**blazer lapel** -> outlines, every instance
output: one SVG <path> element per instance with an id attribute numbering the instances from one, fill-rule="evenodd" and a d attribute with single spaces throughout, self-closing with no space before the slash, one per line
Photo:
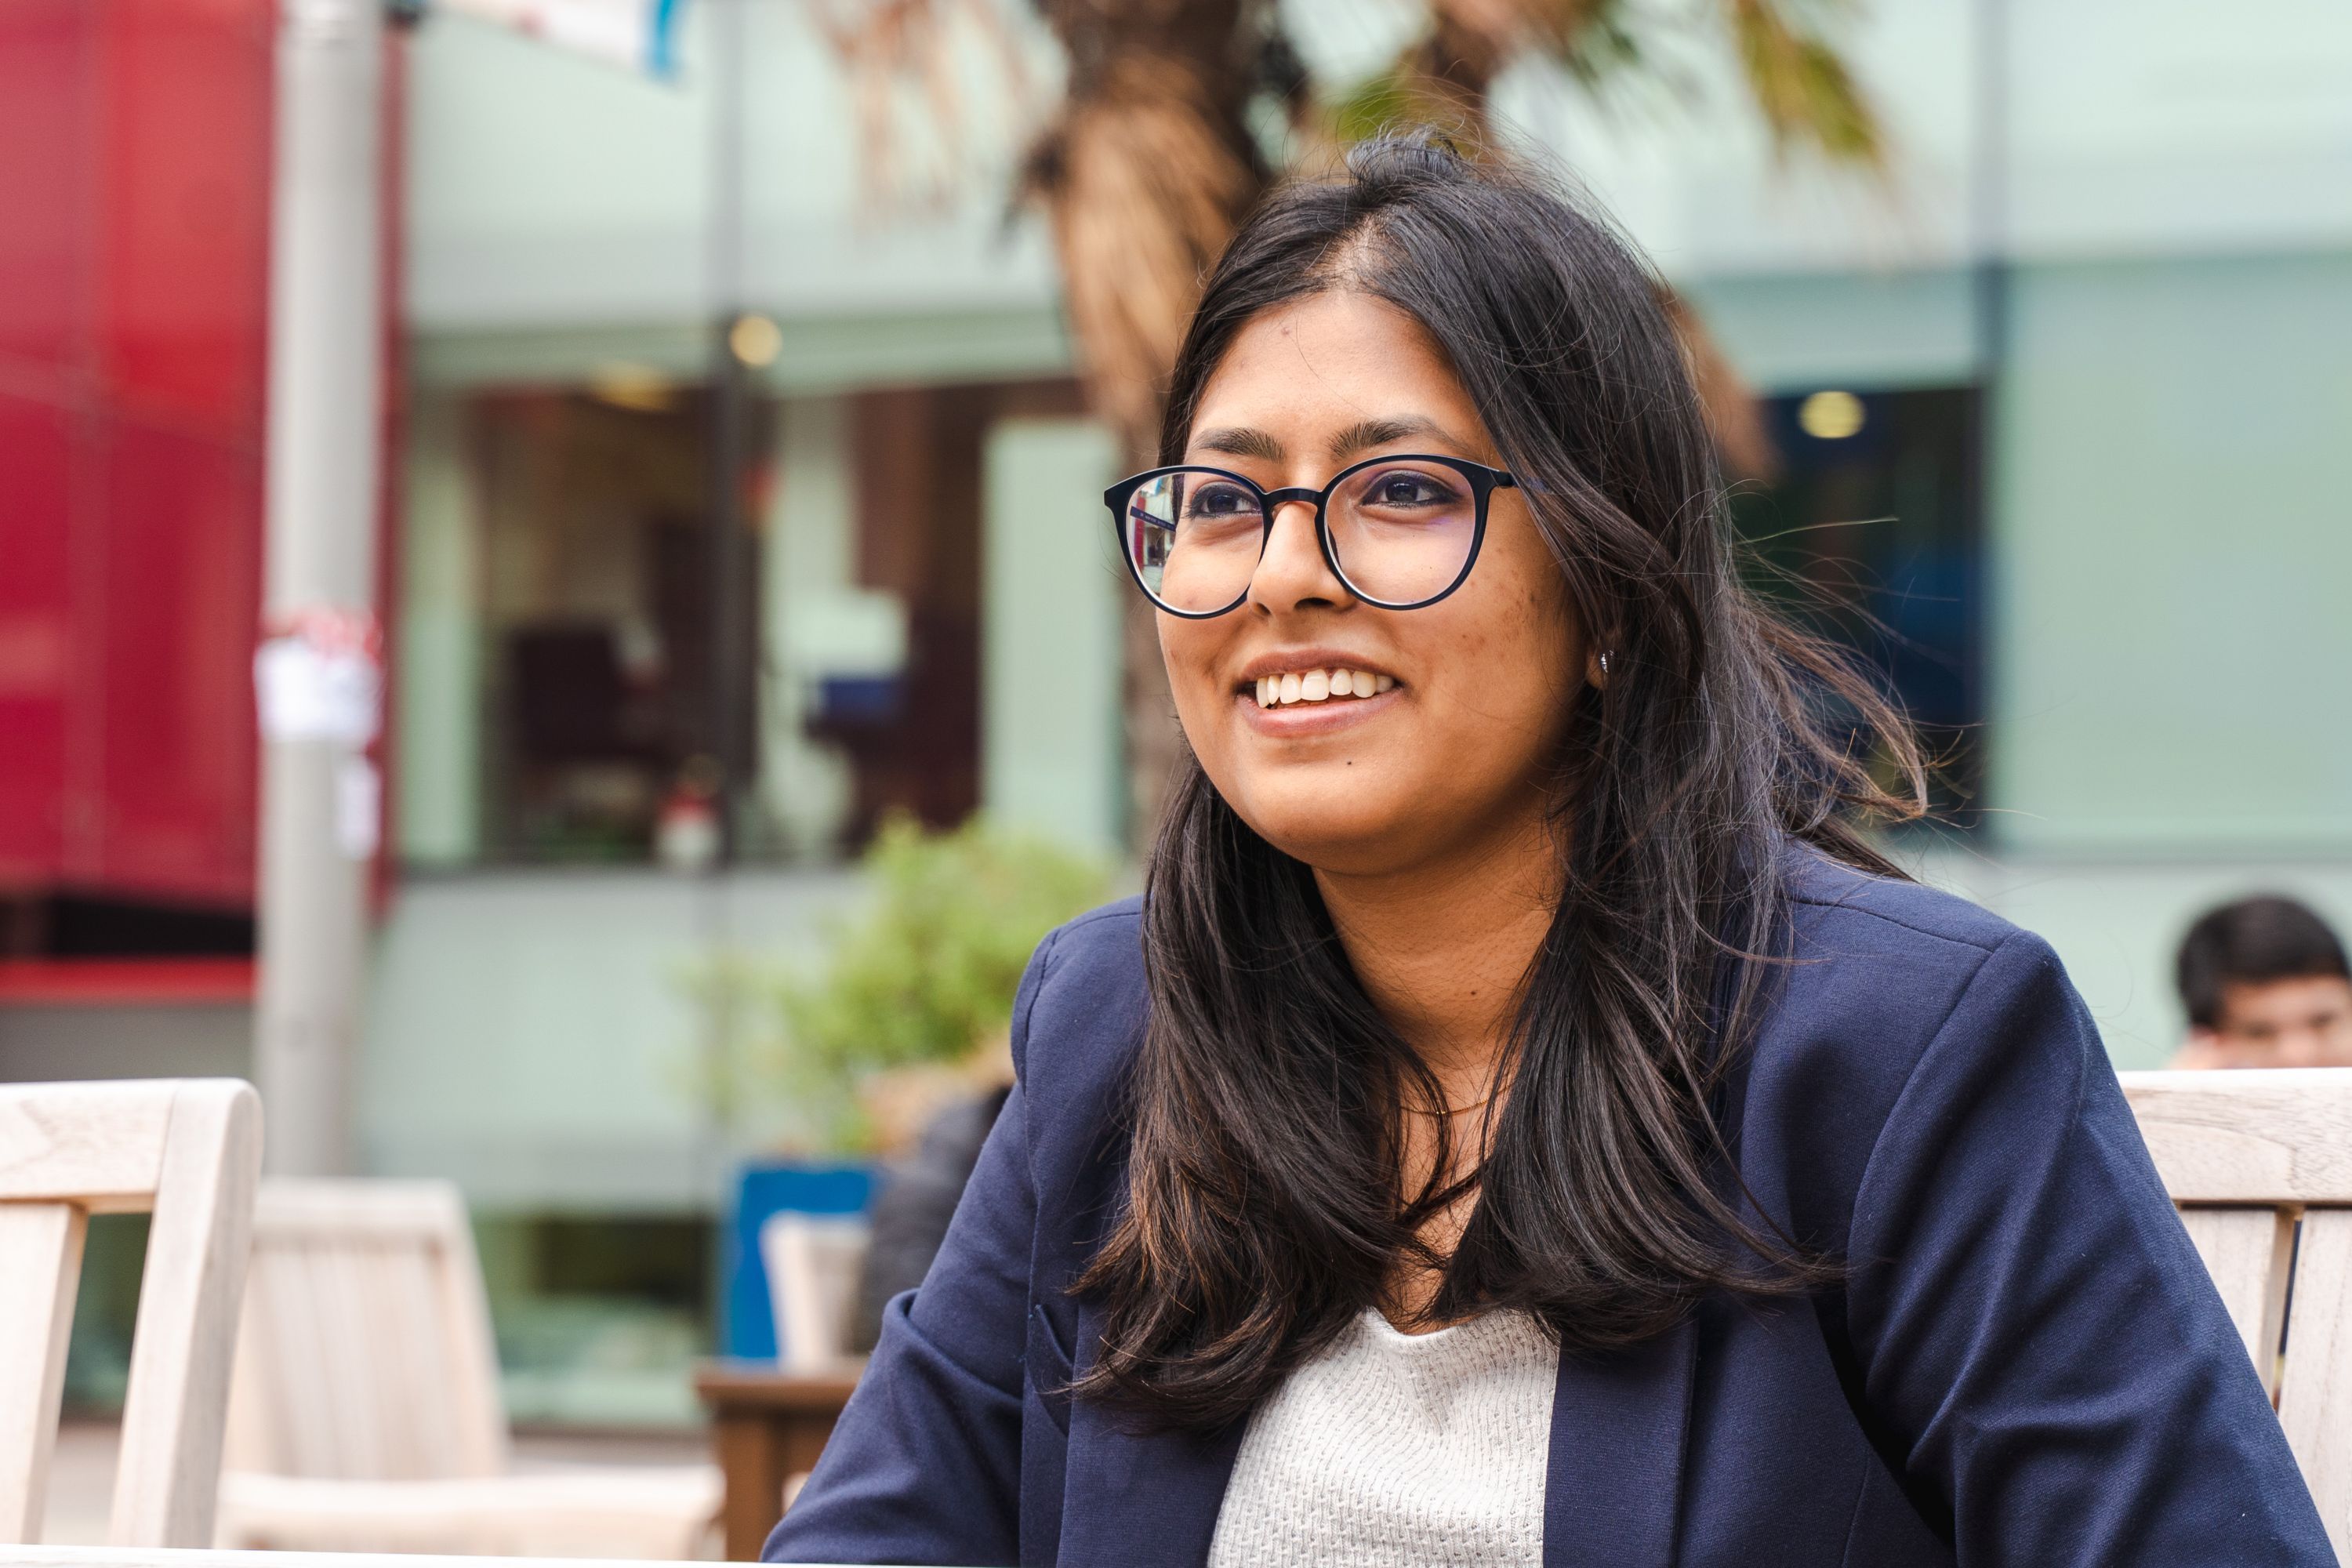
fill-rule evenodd
<path id="1" fill-rule="evenodd" d="M 1246 1424 L 1239 1420 L 1213 1436 L 1136 1429 L 1091 1400 L 1072 1403 L 1057 1563 L 1088 1568 L 1115 1563 L 1124 1568 L 1199 1568 L 1206 1562 L 1219 1513 Z M 1081 1303 L 1077 1331 L 1080 1359 L 1089 1362 L 1100 1342 L 1098 1317 L 1091 1303 Z"/>
<path id="2" fill-rule="evenodd" d="M 1546 1490 L 1543 1556 L 1545 1568 L 1669 1568 L 1673 1563 L 1697 1346 L 1697 1327 L 1694 1314 L 1663 1335 L 1622 1353 L 1601 1358 L 1562 1356 L 1555 1393 Z"/>

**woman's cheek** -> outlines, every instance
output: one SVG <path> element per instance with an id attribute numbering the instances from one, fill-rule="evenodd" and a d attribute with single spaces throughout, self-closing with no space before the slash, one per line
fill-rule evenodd
<path id="1" fill-rule="evenodd" d="M 1193 732 L 1212 718 L 1215 706 L 1212 671 L 1215 667 L 1217 641 L 1208 629 L 1214 625 L 1188 622 L 1163 616 L 1160 618 L 1159 636 L 1162 656 L 1180 720 L 1197 749 L 1206 737 Z"/>

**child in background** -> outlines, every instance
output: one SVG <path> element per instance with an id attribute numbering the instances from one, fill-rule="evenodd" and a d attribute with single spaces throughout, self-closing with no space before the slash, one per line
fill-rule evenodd
<path id="1" fill-rule="evenodd" d="M 2343 943 L 2322 918 L 2296 900 L 2263 895 L 2224 904 L 2205 913 L 2189 927 L 2178 952 L 2177 984 L 2189 1023 L 2189 1039 L 2172 1065 L 2179 1068 L 2272 1068 L 2352 1066 L 2352 973 Z"/>

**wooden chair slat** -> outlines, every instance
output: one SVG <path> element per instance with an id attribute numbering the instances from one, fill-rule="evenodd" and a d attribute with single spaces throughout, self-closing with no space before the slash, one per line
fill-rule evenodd
<path id="1" fill-rule="evenodd" d="M 2275 1395 L 2280 1347 L 2294 1232 L 2294 1217 L 2288 1212 L 2266 1206 L 2226 1207 L 2192 1206 L 2182 1210 L 2183 1224 L 2213 1279 L 2267 1390 Z"/>
<path id="2" fill-rule="evenodd" d="M 283 1445 L 283 1414 L 276 1406 L 275 1390 L 265 1381 L 244 1375 L 243 1369 L 261 1363 L 273 1326 L 266 1305 L 257 1301 L 251 1281 L 268 1262 L 257 1255 L 250 1267 L 245 1310 L 240 1314 L 236 1368 L 232 1379 L 223 1448 L 223 1469 L 271 1468 Z"/>
<path id="3" fill-rule="evenodd" d="M 163 1153 L 174 1097 L 184 1079 L 116 1083 L 49 1083 L 0 1087 L 0 1201 L 70 1201 L 89 1212 L 139 1211 L 150 1207 L 161 1178 Z"/>
<path id="4" fill-rule="evenodd" d="M 365 1385 L 363 1394 L 376 1429 L 373 1465 L 366 1473 L 382 1479 L 413 1480 L 432 1475 L 431 1447 L 424 1438 L 442 1401 L 403 1397 L 397 1384 L 404 1376 L 419 1387 L 441 1387 L 429 1318 L 419 1323 L 403 1278 L 413 1273 L 404 1249 L 375 1244 L 368 1237 L 354 1237 L 348 1255 L 361 1282 L 362 1319 L 359 1331 L 371 1357 L 366 1366 L 353 1368 L 353 1383 Z"/>
<path id="5" fill-rule="evenodd" d="M 771 1283 L 782 1366 L 802 1375 L 823 1375 L 855 1362 L 848 1340 L 860 1267 L 871 1236 L 863 1219 L 847 1216 L 803 1215 L 787 1211 L 770 1217 L 761 1229 L 760 1244 Z"/>
<path id="6" fill-rule="evenodd" d="M 451 1368 L 449 1385 L 458 1395 L 447 1413 L 455 1434 L 453 1471 L 458 1475 L 497 1476 L 508 1473 L 510 1462 L 509 1432 L 500 1382 L 500 1370 L 486 1288 L 470 1225 L 453 1188 L 445 1199 L 455 1221 L 442 1231 L 438 1267 L 431 1279 L 440 1303 L 438 1320 L 447 1330 L 443 1344 Z"/>
<path id="7" fill-rule="evenodd" d="M 391 1362 L 399 1346 L 383 1344 L 376 1333 L 377 1304 L 369 1300 L 365 1250 L 347 1241 L 316 1247 L 310 1255 L 320 1317 L 314 1325 L 331 1343 L 331 1352 L 315 1372 L 333 1429 L 337 1476 L 383 1479 L 389 1472 L 383 1427 L 396 1408 L 384 1395 L 401 1396 L 386 1386 L 398 1375 Z M 421 1385 L 405 1391 L 409 1402 L 434 1396 Z"/>
<path id="8" fill-rule="evenodd" d="M 341 1461 L 331 1384 L 318 1375 L 288 1375 L 288 1368 L 316 1368 L 329 1363 L 323 1341 L 325 1301 L 318 1279 L 320 1249 L 306 1243 L 280 1249 L 269 1247 L 257 1236 L 255 1290 L 267 1289 L 274 1333 L 266 1342 L 268 1353 L 252 1368 L 253 1374 L 264 1380 L 283 1419 L 284 1446 L 280 1454 L 292 1473 L 332 1475 Z"/>
<path id="9" fill-rule="evenodd" d="M 2295 1278 L 2294 1309 L 2279 1403 L 2280 1416 L 2339 1557 L 2352 1558 L 2352 1331 L 2347 1331 L 2352 1307 L 2352 1208 L 2315 1208 L 2305 1212 Z"/>
<path id="10" fill-rule="evenodd" d="M 406 1479 L 427 1479 L 438 1475 L 480 1476 L 499 1474 L 506 1462 L 499 1444 L 503 1429 L 503 1404 L 484 1415 L 478 1403 L 454 1395 L 448 1398 L 412 1403 L 407 1413 L 405 1443 L 413 1451 L 400 1474 Z M 384 1254 L 384 1294 L 421 1375 L 432 1377 L 436 1387 L 456 1391 L 480 1375 L 479 1368 L 462 1365 L 441 1310 L 436 1280 L 448 1263 L 437 1258 L 432 1271 L 409 1266 L 402 1254 Z M 491 1428 L 486 1435 L 468 1431 L 468 1422 L 487 1421 Z"/>
<path id="11" fill-rule="evenodd" d="M 441 1265 L 429 1249 L 370 1238 L 361 1250 L 371 1301 L 370 1335 L 380 1350 L 368 1373 L 375 1384 L 376 1411 L 383 1426 L 383 1456 L 378 1477 L 394 1480 L 421 1480 L 457 1473 L 455 1398 L 448 1391 L 429 1399 L 401 1396 L 403 1381 L 445 1392 L 453 1388 L 447 1331 L 440 1320 L 431 1276 Z"/>
<path id="12" fill-rule="evenodd" d="M 182 1083 L 173 1098 L 137 1309 L 110 1535 L 116 1542 L 194 1545 L 210 1542 L 238 1314 L 249 1258 L 251 1217 L 259 1174 L 261 1107 L 252 1087 L 234 1080 L 194 1080 Z"/>
<path id="13" fill-rule="evenodd" d="M 77 1295 L 86 1223 L 82 1211 L 67 1204 L 0 1203 L 0 1339 L 11 1352 L 0 1355 L 0 1542 L 38 1539 L 57 1428 L 71 1320 Z"/>
<path id="14" fill-rule="evenodd" d="M 438 1235 L 450 1222 L 455 1198 L 445 1184 L 436 1182 L 321 1180 L 278 1178 L 269 1182 L 261 1221 L 272 1237 L 285 1241 L 299 1237 L 339 1247 L 366 1238 L 400 1245 L 415 1245 L 420 1238 Z M 462 1205 L 454 1210 L 462 1218 Z"/>

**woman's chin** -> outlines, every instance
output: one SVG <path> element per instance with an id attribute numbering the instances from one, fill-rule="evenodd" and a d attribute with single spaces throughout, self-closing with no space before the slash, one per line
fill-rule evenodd
<path id="1" fill-rule="evenodd" d="M 1392 809 L 1373 793 L 1359 790 L 1350 780 L 1349 788 L 1307 792 L 1279 791 L 1275 801 L 1252 801 L 1249 808 L 1238 808 L 1244 821 L 1274 847 L 1316 869 L 1344 875 L 1377 874 L 1412 862 L 1412 850 L 1425 832 L 1426 821 L 1401 805 Z M 1345 799 L 1345 794 L 1358 794 L 1360 798 Z"/>

